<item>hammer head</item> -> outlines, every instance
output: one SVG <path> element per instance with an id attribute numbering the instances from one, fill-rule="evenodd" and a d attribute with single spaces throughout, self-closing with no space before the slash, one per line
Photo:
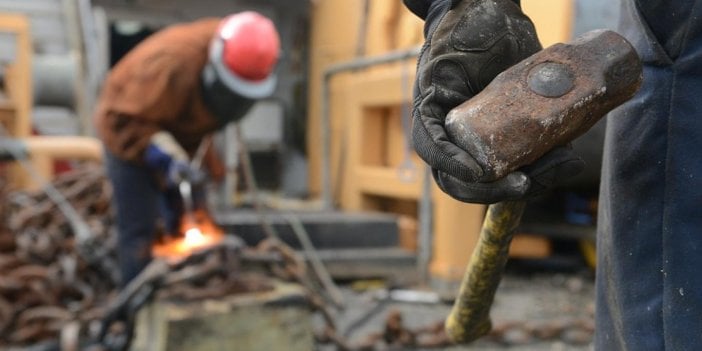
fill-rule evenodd
<path id="1" fill-rule="evenodd" d="M 565 145 L 585 132 L 610 111 L 632 97 L 639 88 L 642 78 L 642 66 L 639 58 L 633 47 L 619 34 L 606 30 L 598 30 L 584 34 L 570 43 L 554 45 L 535 54 L 498 75 L 482 92 L 450 111 L 445 120 L 445 129 L 453 142 L 474 157 L 484 170 L 480 181 L 495 181 L 520 167 L 530 164 L 556 146 Z"/>

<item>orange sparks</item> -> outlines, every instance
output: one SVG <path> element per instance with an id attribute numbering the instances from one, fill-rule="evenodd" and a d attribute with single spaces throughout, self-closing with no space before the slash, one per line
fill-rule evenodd
<path id="1" fill-rule="evenodd" d="M 177 259 L 185 257 L 199 250 L 213 246 L 221 242 L 224 235 L 222 231 L 212 220 L 206 212 L 202 211 L 197 211 L 191 215 L 183 218 L 181 225 L 182 236 L 165 238 L 162 242 L 156 243 L 152 249 L 152 256 L 169 259 Z"/>

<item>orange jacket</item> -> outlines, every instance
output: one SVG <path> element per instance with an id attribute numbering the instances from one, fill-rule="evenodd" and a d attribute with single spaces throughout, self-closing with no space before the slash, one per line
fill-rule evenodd
<path id="1" fill-rule="evenodd" d="M 97 105 L 94 118 L 96 130 L 108 150 L 121 159 L 130 161 L 141 162 L 143 153 L 153 134 L 161 130 L 169 131 L 186 151 L 192 156 L 203 137 L 219 128 L 216 119 L 206 108 L 200 94 L 201 73 L 207 61 L 209 44 L 221 19 L 210 18 L 168 27 L 150 36 L 134 48 L 115 65 L 105 80 Z"/>

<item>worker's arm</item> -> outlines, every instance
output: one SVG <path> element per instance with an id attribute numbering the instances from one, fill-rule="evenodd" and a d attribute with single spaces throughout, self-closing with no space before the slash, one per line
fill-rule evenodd
<path id="1" fill-rule="evenodd" d="M 180 142 L 186 141 L 193 145 L 183 145 L 192 153 L 199 143 L 200 138 L 213 130 L 216 125 L 214 118 L 206 114 L 204 109 L 195 110 L 201 89 L 200 78 L 207 56 L 207 45 L 216 25 L 217 21 L 209 21 L 207 26 L 201 30 L 199 24 L 174 26 L 153 35 L 141 43 L 120 60 L 107 77 L 100 97 L 96 115 L 96 122 L 98 130 L 107 147 L 118 157 L 124 160 L 135 162 L 141 162 L 152 135 L 160 130 L 168 130 L 178 137 Z"/>
<path id="2" fill-rule="evenodd" d="M 521 199 L 535 195 L 555 185 L 558 180 L 569 177 L 580 172 L 584 164 L 569 148 L 561 147 L 555 149 L 530 166 L 511 173 L 500 179 L 489 179 L 473 157 L 450 141 L 444 128 L 445 117 L 450 110 L 476 95 L 499 73 L 541 49 L 534 27 L 530 20 L 512 0 L 404 0 L 409 9 L 425 19 L 425 44 L 419 59 L 415 89 L 415 100 L 413 114 L 413 142 L 418 155 L 432 167 L 433 176 L 441 189 L 456 199 L 467 202 L 484 203 Z"/>
<path id="3" fill-rule="evenodd" d="M 153 135 L 164 129 L 164 125 L 174 124 L 183 116 L 188 116 L 189 112 L 186 104 L 191 100 L 190 95 L 197 92 L 199 88 L 196 81 L 177 74 L 178 60 L 171 59 L 162 54 L 144 57 L 143 65 L 133 60 L 118 67 L 109 77 L 97 108 L 96 127 L 106 147 L 115 155 L 123 160 L 139 163 L 143 161 L 144 153 Z"/>
<path id="4" fill-rule="evenodd" d="M 133 117 L 110 110 L 107 102 L 104 99 L 99 102 L 96 114 L 95 123 L 96 130 L 106 149 L 121 160 L 137 163 L 141 163 L 144 150 L 150 142 L 150 137 L 160 129 L 160 126 L 150 121 L 138 119 Z"/>
<path id="5" fill-rule="evenodd" d="M 166 187 L 175 187 L 183 180 L 187 180 L 193 183 L 198 183 L 204 179 L 204 173 L 190 166 L 187 154 L 170 134 L 163 132 L 159 132 L 152 136 L 149 143 L 145 149 L 143 161 L 160 179 L 164 180 Z"/>

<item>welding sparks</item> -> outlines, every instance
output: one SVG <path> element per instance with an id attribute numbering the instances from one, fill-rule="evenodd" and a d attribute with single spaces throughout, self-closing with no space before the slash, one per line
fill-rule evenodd
<path id="1" fill-rule="evenodd" d="M 223 233 L 219 227 L 204 213 L 198 213 L 189 221 L 184 221 L 181 228 L 182 235 L 174 238 L 167 238 L 161 242 L 155 244 L 152 250 L 153 256 L 158 257 L 171 258 L 175 259 L 184 257 L 191 254 L 197 250 L 206 248 L 215 245 L 223 240 Z"/>
<path id="2" fill-rule="evenodd" d="M 195 248 L 199 247 L 207 243 L 207 239 L 199 228 L 189 228 L 185 233 L 184 243 L 186 247 L 190 247 Z"/>

